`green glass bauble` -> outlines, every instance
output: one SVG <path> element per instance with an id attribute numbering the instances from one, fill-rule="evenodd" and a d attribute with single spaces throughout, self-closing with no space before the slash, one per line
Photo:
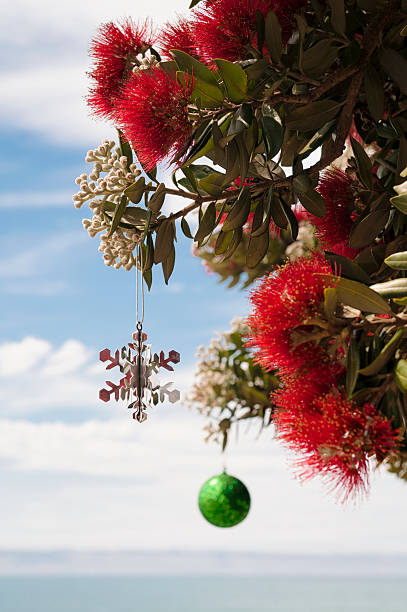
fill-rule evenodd
<path id="1" fill-rule="evenodd" d="M 216 475 L 207 480 L 200 489 L 198 502 L 200 511 L 206 520 L 212 524 L 219 527 L 231 527 L 239 523 L 244 520 L 248 513 L 250 508 L 250 495 L 248 490 L 244 484 L 237 478 L 223 472 L 222 474 Z"/>

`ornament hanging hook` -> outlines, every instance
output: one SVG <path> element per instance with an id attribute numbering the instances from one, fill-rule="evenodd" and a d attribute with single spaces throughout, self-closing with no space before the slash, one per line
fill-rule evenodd
<path id="1" fill-rule="evenodd" d="M 136 309 L 137 329 L 142 328 L 142 324 L 144 319 L 144 291 L 143 268 L 143 245 L 141 240 L 139 240 L 136 247 Z M 140 317 L 139 296 L 139 292 L 141 295 L 141 315 Z"/>

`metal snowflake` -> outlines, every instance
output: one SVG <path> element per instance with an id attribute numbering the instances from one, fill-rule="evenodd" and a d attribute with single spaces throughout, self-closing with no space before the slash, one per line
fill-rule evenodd
<path id="1" fill-rule="evenodd" d="M 175 370 L 169 363 L 177 364 L 180 360 L 180 355 L 176 350 L 171 350 L 166 359 L 163 351 L 152 356 L 150 344 L 146 344 L 147 335 L 142 332 L 142 326 L 138 323 L 137 330 L 133 335 L 133 342 L 116 350 L 113 357 L 107 348 L 100 352 L 100 361 L 108 363 L 105 370 L 109 370 L 117 366 L 124 375 L 117 385 L 110 381 L 105 381 L 109 389 L 104 388 L 99 391 L 99 398 L 103 401 L 108 402 L 113 394 L 115 400 L 132 400 L 128 405 L 128 409 L 133 410 L 133 419 L 143 422 L 147 417 L 146 411 L 152 404 L 156 405 L 167 397 L 172 404 L 180 400 L 180 390 L 170 388 L 173 383 L 169 382 L 162 386 L 158 382 L 154 384 L 152 379 L 161 368 L 171 371 Z"/>

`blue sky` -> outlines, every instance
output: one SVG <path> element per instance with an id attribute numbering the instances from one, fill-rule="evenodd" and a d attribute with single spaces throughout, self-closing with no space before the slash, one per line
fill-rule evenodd
<path id="1" fill-rule="evenodd" d="M 135 275 L 104 267 L 96 239 L 90 240 L 80 224 L 87 211 L 74 209 L 70 196 L 77 190 L 73 179 L 84 170 L 85 152 L 113 134 L 111 127 L 90 120 L 85 103 L 88 42 L 100 21 L 129 15 L 142 19 L 140 4 L 124 1 L 62 2 L 17 0 L 4 9 L 0 46 L 3 90 L 0 105 L 1 150 L 0 237 L 0 485 L 2 492 L 0 550 L 126 550 L 133 549 L 238 550 L 275 552 L 406 552 L 406 485 L 383 472 L 375 474 L 370 499 L 359 506 L 339 507 L 317 482 L 301 486 L 293 477 L 287 454 L 273 440 L 270 430 L 257 439 L 257 429 L 241 430 L 239 442 L 232 442 L 228 457 L 229 470 L 247 482 L 254 505 L 245 523 L 231 530 L 218 530 L 204 522 L 197 509 L 196 498 L 201 483 L 223 467 L 218 448 L 203 443 L 202 419 L 182 405 L 158 407 L 143 426 L 132 423 L 123 407 L 99 402 L 96 395 L 105 378 L 97 363 L 99 349 L 119 347 L 130 338 L 135 322 Z M 177 384 L 185 390 L 192 381 L 195 347 L 208 342 L 216 330 L 226 330 L 231 317 L 247 313 L 247 294 L 238 290 L 227 290 L 190 255 L 191 243 L 180 235 L 175 272 L 168 287 L 163 286 L 160 270 L 156 270 L 152 292 L 146 297 L 146 329 L 155 349 L 178 349 L 183 357 L 176 374 Z M 187 7 L 186 3 L 150 0 L 149 13 L 159 23 Z"/>

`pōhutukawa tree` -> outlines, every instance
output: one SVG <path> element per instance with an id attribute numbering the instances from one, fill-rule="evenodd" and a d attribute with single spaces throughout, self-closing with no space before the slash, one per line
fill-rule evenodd
<path id="1" fill-rule="evenodd" d="M 130 20 L 102 25 L 91 46 L 91 86 L 88 101 L 92 112 L 118 128 L 118 142 L 106 141 L 86 155 L 94 169 L 76 179 L 81 190 L 73 196 L 77 208 L 87 201 L 94 217 L 83 222 L 91 237 L 100 234 L 100 250 L 107 265 L 129 270 L 138 264 L 133 250 L 142 245 L 144 280 L 150 288 L 154 268 L 160 263 L 167 284 L 174 268 L 177 223 L 208 270 L 233 284 L 252 285 L 250 314 L 200 353 L 199 371 L 188 401 L 213 418 L 207 432 L 226 445 L 229 429 L 242 419 L 258 420 L 262 426 L 274 422 L 277 437 L 297 454 L 297 470 L 304 478 L 320 474 L 345 498 L 367 488 L 370 464 L 386 462 L 390 470 L 404 478 L 407 471 L 407 234 L 407 3 L 403 0 L 194 0 L 188 15 L 156 31 L 148 21 L 140 25 Z M 179 210 L 167 215 L 161 211 L 166 196 L 179 197 Z M 157 165 L 171 169 L 172 184 L 157 181 Z M 198 228 L 192 235 L 188 218 L 196 214 Z"/>

